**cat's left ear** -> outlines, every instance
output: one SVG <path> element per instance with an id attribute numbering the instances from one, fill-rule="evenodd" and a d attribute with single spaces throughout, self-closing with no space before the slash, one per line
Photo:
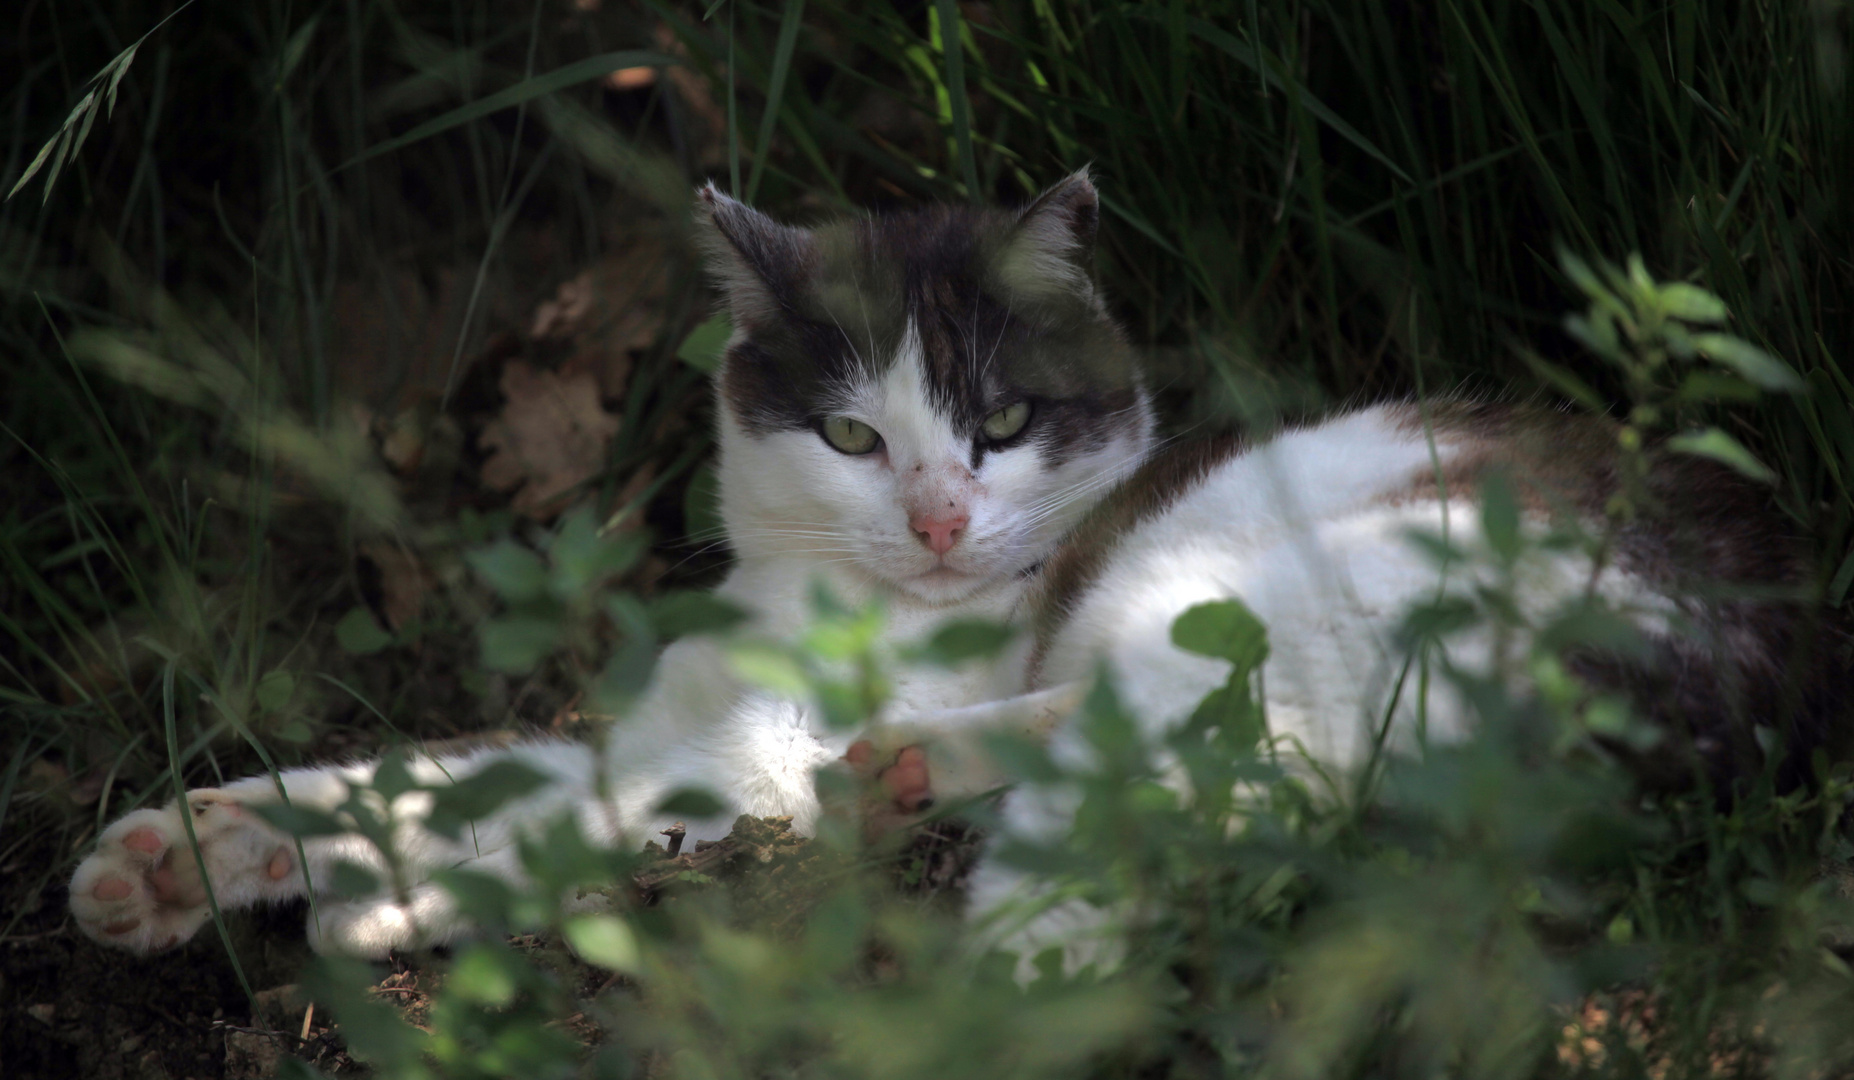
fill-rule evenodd
<path id="1" fill-rule="evenodd" d="M 816 247 L 810 232 L 782 224 L 721 192 L 712 182 L 697 189 L 694 214 L 699 241 L 706 254 L 709 271 L 724 295 L 735 324 L 750 326 L 775 316 L 781 308 L 790 309 L 816 262 Z"/>
<path id="2" fill-rule="evenodd" d="M 996 263 L 999 278 L 1011 292 L 1025 299 L 1081 299 L 1091 304 L 1096 302 L 1092 276 L 1093 253 L 1099 218 L 1099 198 L 1086 166 L 1046 190 L 1018 214 Z"/>

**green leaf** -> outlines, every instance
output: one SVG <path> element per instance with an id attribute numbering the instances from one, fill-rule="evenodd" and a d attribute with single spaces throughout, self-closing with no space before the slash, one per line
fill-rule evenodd
<path id="1" fill-rule="evenodd" d="M 1756 400 L 1760 392 L 1757 387 L 1732 374 L 1708 370 L 1689 372 L 1681 381 L 1676 393 L 1677 400 L 1682 403 L 1707 403 L 1720 401 L 1742 403 Z"/>
<path id="2" fill-rule="evenodd" d="M 921 651 L 922 658 L 928 662 L 951 668 L 973 660 L 994 658 L 1000 654 L 1015 636 L 1015 629 L 1005 624 L 981 620 L 957 620 L 945 624 L 935 631 Z"/>
<path id="3" fill-rule="evenodd" d="M 706 374 L 712 374 L 717 371 L 733 331 L 730 320 L 724 315 L 716 315 L 697 325 L 683 341 L 676 351 L 676 357 L 696 369 Z"/>
<path id="4" fill-rule="evenodd" d="M 483 663 L 492 670 L 517 674 L 529 672 L 557 647 L 560 639 L 560 626 L 557 619 L 538 616 L 510 616 L 485 621 L 479 628 L 479 639 Z"/>
<path id="5" fill-rule="evenodd" d="M 1400 639 L 1408 646 L 1427 640 L 1434 640 L 1478 624 L 1482 617 L 1472 603 L 1460 597 L 1446 597 L 1434 603 L 1413 607 L 1406 616 L 1400 632 Z"/>
<path id="6" fill-rule="evenodd" d="M 401 1078 L 428 1074 L 420 1072 L 420 1060 L 431 1038 L 405 1021 L 398 1010 L 367 992 L 377 978 L 365 962 L 345 957 L 321 956 L 311 965 L 302 983 L 309 998 L 319 1003 L 327 1003 L 340 1022 L 343 1037 L 357 1057 L 362 1056 L 382 1072 Z"/>
<path id="7" fill-rule="evenodd" d="M 265 712 L 275 712 L 287 705 L 293 696 L 295 687 L 293 675 L 289 671 L 273 670 L 260 678 L 254 692 L 255 699 L 259 707 Z"/>
<path id="8" fill-rule="evenodd" d="M 1566 316 L 1563 322 L 1564 328 L 1568 334 L 1598 356 L 1611 359 L 1618 355 L 1620 348 L 1620 340 L 1612 317 L 1604 310 L 1593 308 L 1589 317 L 1574 314 Z"/>
<path id="9" fill-rule="evenodd" d="M 629 924 L 616 917 L 608 915 L 582 915 L 567 920 L 562 929 L 568 943 L 580 958 L 596 966 L 621 973 L 634 974 L 641 969 L 641 956 L 636 937 Z"/>
<path id="10" fill-rule="evenodd" d="M 277 738 L 283 741 L 299 745 L 306 744 L 314 738 L 314 731 L 302 718 L 291 718 L 275 728 L 271 733 Z"/>
<path id="11" fill-rule="evenodd" d="M 573 813 L 561 813 L 554 818 L 532 844 L 524 842 L 521 849 L 522 862 L 536 882 L 542 882 L 542 891 L 559 891 L 585 884 L 609 884 L 614 878 L 628 872 L 615 867 L 629 857 L 590 845 L 581 832 Z"/>
<path id="12" fill-rule="evenodd" d="M 810 681 L 803 667 L 786 651 L 770 644 L 754 642 L 736 642 L 729 647 L 728 656 L 735 673 L 751 684 L 789 698 L 801 698 L 808 692 Z"/>
<path id="13" fill-rule="evenodd" d="M 389 802 L 420 787 L 411 772 L 405 749 L 395 749 L 382 755 L 368 785 L 383 798 Z"/>
<path id="14" fill-rule="evenodd" d="M 505 949 L 479 944 L 467 948 L 452 964 L 446 986 L 448 992 L 468 1001 L 491 1006 L 507 1005 L 514 998 L 518 985 L 519 970 Z"/>
<path id="15" fill-rule="evenodd" d="M 1558 252 L 1560 265 L 1566 275 L 1576 287 L 1591 299 L 1613 299 L 1608 288 L 1585 260 L 1562 247 Z"/>
<path id="16" fill-rule="evenodd" d="M 1541 649 L 1556 651 L 1578 647 L 1594 648 L 1602 651 L 1626 656 L 1645 657 L 1647 644 L 1637 624 L 1597 602 L 1576 602 L 1567 609 L 1558 613 L 1538 632 L 1537 643 Z"/>
<path id="17" fill-rule="evenodd" d="M 655 637 L 628 637 L 605 664 L 591 689 L 588 704 L 594 711 L 610 714 L 622 714 L 643 693 L 655 671 L 659 651 Z"/>
<path id="18" fill-rule="evenodd" d="M 1662 309 L 1669 315 L 1688 322 L 1708 324 L 1724 323 L 1729 311 L 1721 300 L 1706 290 L 1686 283 L 1675 282 L 1660 286 L 1658 294 Z"/>
<path id="19" fill-rule="evenodd" d="M 1497 474 L 1489 474 L 1480 488 L 1483 533 L 1490 547 L 1502 562 L 1511 563 L 1520 556 L 1522 545 L 1519 508 L 1510 484 L 1505 477 Z"/>
<path id="20" fill-rule="evenodd" d="M 538 554 L 510 539 L 504 539 L 487 547 L 467 552 L 464 558 L 469 566 L 506 602 L 514 604 L 533 601 L 545 595 L 548 579 L 547 566 Z"/>
<path id="21" fill-rule="evenodd" d="M 835 732 L 860 727 L 869 722 L 875 703 L 867 700 L 859 687 L 854 684 L 834 681 L 821 681 L 813 686 L 813 697 L 828 727 Z"/>
<path id="22" fill-rule="evenodd" d="M 248 807 L 271 825 L 300 838 L 310 838 L 345 834 L 351 830 L 332 814 L 291 804 L 256 804 Z"/>
<path id="23" fill-rule="evenodd" d="M 1412 528 L 1404 531 L 1404 539 L 1417 549 L 1425 558 L 1438 567 L 1462 563 L 1468 558 L 1467 553 L 1451 541 L 1445 539 L 1439 534 L 1423 529 Z"/>
<path id="24" fill-rule="evenodd" d="M 336 862 L 331 872 L 330 887 L 336 896 L 356 898 L 374 895 L 381 887 L 380 878 L 371 870 L 346 860 Z"/>
<path id="25" fill-rule="evenodd" d="M 1751 382 L 1767 390 L 1785 393 L 1800 393 L 1807 387 L 1798 374 L 1786 364 L 1746 341 L 1731 335 L 1710 333 L 1695 336 L 1694 343 L 1702 354 L 1732 369 Z"/>
<path id="26" fill-rule="evenodd" d="M 1639 253 L 1633 252 L 1626 258 L 1626 264 L 1629 283 L 1646 298 L 1655 295 L 1656 283 L 1648 272 L 1644 261 Z"/>
<path id="27" fill-rule="evenodd" d="M 475 821 L 489 816 L 513 801 L 528 795 L 552 782 L 552 778 L 533 767 L 513 759 L 501 758 L 491 762 L 481 770 L 458 779 L 451 785 L 432 788 L 431 820 Z"/>
<path id="28" fill-rule="evenodd" d="M 556 597 L 566 601 L 583 596 L 634 565 L 648 548 L 648 536 L 642 532 L 601 533 L 590 508 L 581 507 L 567 515 L 548 550 L 553 564 L 550 587 Z"/>
<path id="29" fill-rule="evenodd" d="M 1197 731 L 1213 728 L 1222 730 L 1230 748 L 1239 753 L 1252 752 L 1264 733 L 1260 711 L 1254 702 L 1246 677 L 1237 676 L 1229 683 L 1212 691 L 1203 698 L 1195 709 L 1187 725 L 1190 730 Z"/>
<path id="30" fill-rule="evenodd" d="M 370 655 L 380 651 L 393 643 L 394 638 L 380 626 L 372 613 L 366 607 L 356 606 L 348 611 L 337 623 L 334 630 L 337 643 L 342 650 L 353 655 Z"/>
<path id="31" fill-rule="evenodd" d="M 1241 671 L 1251 671 L 1260 666 L 1268 655 L 1267 630 L 1250 609 L 1234 598 L 1197 604 L 1180 614 L 1171 627 L 1171 641 L 1179 648 L 1201 655 L 1230 661 Z"/>
<path id="32" fill-rule="evenodd" d="M 1726 465 L 1752 480 L 1768 485 L 1774 485 L 1777 479 L 1776 474 L 1762 463 L 1734 438 L 1716 427 L 1710 427 L 1698 432 L 1679 435 L 1668 439 L 1666 446 L 1670 451 L 1708 458 Z"/>
<path id="33" fill-rule="evenodd" d="M 657 806 L 655 814 L 690 819 L 706 819 L 722 814 L 726 809 L 725 804 L 710 792 L 696 788 L 682 788 L 673 792 Z"/>
<path id="34" fill-rule="evenodd" d="M 433 872 L 432 880 L 452 895 L 461 911 L 477 922 L 494 926 L 505 925 L 511 921 L 510 916 L 517 903 L 517 894 L 508 883 L 490 874 L 459 868 L 442 868 Z"/>
<path id="35" fill-rule="evenodd" d="M 697 634 L 712 634 L 724 632 L 745 622 L 749 616 L 745 610 L 725 599 L 710 592 L 697 590 L 684 590 L 667 594 L 653 601 L 649 608 L 650 618 L 660 636 L 667 639 Z"/>

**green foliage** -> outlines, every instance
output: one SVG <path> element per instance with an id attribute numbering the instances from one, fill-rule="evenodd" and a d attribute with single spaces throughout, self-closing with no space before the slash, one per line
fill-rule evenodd
<path id="1" fill-rule="evenodd" d="M 1853 141 L 1845 5 L 1548 1 L 960 4 L 586 5 L 597 11 L 463 3 L 178 5 L 163 28 L 142 10 L 80 1 L 21 13 L 17 76 L 2 91 L 9 192 L 41 179 L 44 198 L 0 203 L 0 451 L 9 465 L 0 523 L 0 808 L 14 864 L 5 928 L 55 932 L 55 883 L 104 817 L 169 793 L 169 770 L 197 784 L 372 741 L 552 719 L 582 693 L 587 711 L 623 713 L 664 639 L 728 630 L 738 617 L 699 592 L 712 566 L 675 542 L 720 537 L 701 383 L 726 336 L 682 263 L 665 270 L 672 314 L 636 362 L 603 470 L 581 485 L 587 508 L 555 526 L 516 523 L 500 496 L 386 468 L 351 398 L 388 420 L 430 360 L 386 348 L 373 382 L 336 345 L 355 281 L 409 327 L 424 318 L 387 271 L 477 282 L 439 345 L 449 369 L 420 430 L 438 434 L 492 405 L 472 365 L 489 335 L 610 248 L 614 220 L 679 227 L 688 189 L 728 163 L 734 191 L 786 216 L 922 197 L 1017 200 L 1089 162 L 1104 194 L 1100 273 L 1181 429 L 1232 415 L 1258 422 L 1360 393 L 1545 390 L 1626 421 L 1634 470 L 1661 452 L 1708 456 L 1761 481 L 1819 545 L 1830 602 L 1854 589 L 1848 162 Z M 563 821 L 525 849 L 531 891 L 456 869 L 439 878 L 481 926 L 562 940 L 601 970 L 589 980 L 558 950 L 490 940 L 455 953 L 424 1030 L 408 1024 L 361 966 L 322 961 L 304 981 L 378 1075 L 976 1076 L 1710 1074 L 1742 1046 L 1781 1076 L 1823 1075 L 1847 1063 L 1848 967 L 1824 942 L 1851 914 L 1819 866 L 1846 858 L 1847 769 L 1824 759 L 1806 791 L 1754 783 L 1732 800 L 1630 796 L 1604 746 L 1652 750 L 1658 733 L 1566 671 L 1564 650 L 1639 646 L 1623 614 L 1592 603 L 1527 614 L 1509 601 L 1510 577 L 1541 547 L 1602 542 L 1522 529 L 1513 491 L 1496 481 L 1483 494 L 1484 551 L 1459 536 L 1412 538 L 1463 583 L 1406 620 L 1407 688 L 1441 682 L 1476 702 L 1484 733 L 1467 745 L 1385 760 L 1351 793 L 1266 738 L 1255 681 L 1266 633 L 1234 607 L 1192 612 L 1173 640 L 1230 665 L 1229 681 L 1173 741 L 1149 747 L 1106 686 L 1081 718 L 1099 766 L 1081 771 L 1029 745 L 999 747 L 1018 774 L 1081 792 L 1075 842 L 1007 853 L 1067 895 L 1144 916 L 1116 975 L 1097 981 L 1052 970 L 1023 991 L 951 927 L 835 862 L 809 919 L 750 926 L 718 891 L 588 915 L 562 899 L 629 880 L 633 857 L 600 852 Z M 858 725 L 888 703 L 890 658 L 873 647 L 882 616 L 828 605 L 818 633 L 794 647 L 730 640 L 736 670 L 775 690 L 818 694 L 838 725 Z M 390 620 L 354 552 L 384 535 L 418 553 L 434 578 L 412 623 Z M 1559 1054 L 1582 995 L 1624 984 L 1650 996 L 1657 1021 L 1639 1038 L 1621 1019 Z M 391 865 L 391 798 L 325 816 L 272 807 L 286 829 L 359 829 Z M 599 80 L 633 66 L 694 72 L 729 125 L 717 137 L 670 79 L 619 92 Z M 1515 642 L 1487 672 L 1433 665 L 1433 643 L 1487 626 Z M 525 790 L 513 774 L 468 782 L 446 799 L 454 828 Z M 997 631 L 968 626 L 900 658 L 967 663 L 1007 644 Z M 382 795 L 440 794 L 390 757 L 375 785 Z M 45 776 L 126 779 L 93 807 Z M 583 1011 L 604 1042 L 583 1048 L 558 1021 Z M 545 218 L 553 266 L 515 241 Z M 1640 252 L 1618 268 L 1551 252 Z M 374 873 L 351 866 L 338 889 L 368 892 Z M 1556 332 L 1568 296 L 1587 308 Z"/>
<path id="2" fill-rule="evenodd" d="M 1627 473 L 1638 485 L 1624 497 L 1638 501 L 1646 496 L 1639 486 L 1647 471 L 1644 437 L 1682 422 L 1683 415 L 1717 401 L 1751 401 L 1762 392 L 1799 394 L 1807 385 L 1791 368 L 1743 339 L 1725 333 L 1695 329 L 1725 322 L 1729 313 L 1723 301 L 1703 288 L 1679 282 L 1655 283 L 1639 256 L 1631 256 L 1626 273 L 1605 263 L 1597 273 L 1575 255 L 1560 253 L 1565 273 L 1592 302 L 1586 314 L 1566 317 L 1567 333 L 1623 374 L 1632 407 L 1620 438 L 1628 458 Z M 1665 441 L 1666 450 L 1714 459 L 1759 482 L 1774 485 L 1778 477 L 1737 440 L 1719 428 L 1710 426 L 1682 432 Z M 1533 366 L 1559 385 L 1570 385 L 1572 377 L 1535 358 Z M 1583 392 L 1578 395 L 1585 407 L 1600 408 L 1602 403 Z M 1714 362 L 1723 372 L 1697 366 L 1701 359 Z"/>
<path id="3" fill-rule="evenodd" d="M 676 356 L 685 363 L 705 374 L 712 375 L 718 369 L 725 346 L 733 332 L 731 323 L 726 316 L 715 316 L 696 326 L 677 349 Z"/>

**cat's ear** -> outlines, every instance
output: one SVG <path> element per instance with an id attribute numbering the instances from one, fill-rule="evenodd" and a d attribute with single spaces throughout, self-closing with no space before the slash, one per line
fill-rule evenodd
<path id="1" fill-rule="evenodd" d="M 1026 299 L 1081 299 L 1093 305 L 1096 301 L 1092 277 L 1093 252 L 1099 217 L 1099 198 L 1086 166 L 1046 190 L 1018 214 L 995 264 L 1000 280 L 1013 294 Z"/>
<path id="2" fill-rule="evenodd" d="M 748 326 L 774 316 L 782 308 L 790 308 L 816 262 L 816 247 L 810 232 L 781 224 L 723 193 L 712 182 L 697 189 L 694 213 L 698 239 L 706 257 L 708 270 L 725 297 L 735 324 Z"/>

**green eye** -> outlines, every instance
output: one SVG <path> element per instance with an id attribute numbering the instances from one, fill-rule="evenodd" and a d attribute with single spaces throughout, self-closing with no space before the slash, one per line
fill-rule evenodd
<path id="1" fill-rule="evenodd" d="M 879 435 L 871 426 L 845 416 L 827 417 L 821 424 L 823 438 L 835 449 L 845 454 L 858 455 L 866 454 L 876 449 L 882 440 Z"/>
<path id="2" fill-rule="evenodd" d="M 1001 442 L 1009 439 L 1021 432 L 1026 425 L 1030 416 L 1030 405 L 1026 402 L 1019 402 L 999 410 L 987 417 L 982 426 L 982 431 L 987 440 L 994 442 Z"/>

